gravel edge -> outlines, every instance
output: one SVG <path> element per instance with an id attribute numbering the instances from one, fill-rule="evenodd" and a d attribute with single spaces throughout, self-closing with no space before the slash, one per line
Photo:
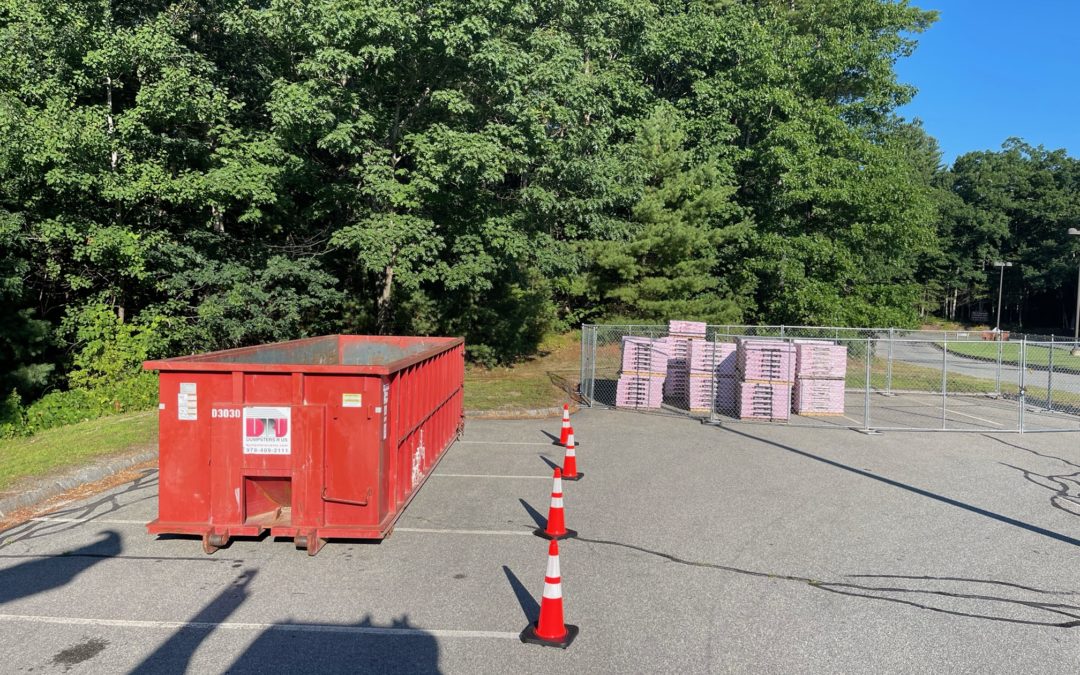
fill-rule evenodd
<path id="1" fill-rule="evenodd" d="M 4 518 L 14 511 L 36 505 L 85 484 L 101 480 L 131 467 L 157 458 L 158 453 L 156 448 L 118 457 L 105 458 L 38 481 L 31 481 L 30 487 L 17 495 L 0 499 L 0 518 Z"/>

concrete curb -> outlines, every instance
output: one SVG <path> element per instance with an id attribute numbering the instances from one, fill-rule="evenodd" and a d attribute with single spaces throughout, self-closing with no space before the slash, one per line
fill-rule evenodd
<path id="1" fill-rule="evenodd" d="M 11 512 L 38 504 L 84 484 L 101 480 L 136 465 L 156 459 L 158 454 L 156 449 L 115 458 L 105 459 L 90 465 L 76 468 L 60 475 L 41 480 L 37 485 L 17 495 L 0 499 L 0 518 L 6 517 Z"/>
<path id="2" fill-rule="evenodd" d="M 485 411 L 465 410 L 463 415 L 468 419 L 481 419 L 504 420 L 549 418 L 562 416 L 563 409 L 561 406 L 548 408 L 528 409 L 490 410 Z M 571 413 L 576 413 L 580 408 L 576 403 L 571 401 L 570 409 Z"/>

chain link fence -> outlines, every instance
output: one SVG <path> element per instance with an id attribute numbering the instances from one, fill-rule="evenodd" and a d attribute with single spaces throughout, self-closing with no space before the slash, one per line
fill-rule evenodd
<path id="1" fill-rule="evenodd" d="M 784 326 L 708 326 L 703 337 L 672 334 L 663 325 L 584 325 L 582 332 L 580 394 L 586 405 L 630 409 L 657 414 L 689 415 L 712 423 L 765 422 L 798 426 L 848 428 L 865 432 L 910 430 L 1026 432 L 1080 430 L 1080 356 L 1073 356 L 1076 344 L 1049 336 L 1019 336 L 993 332 L 919 331 L 897 329 Z"/>

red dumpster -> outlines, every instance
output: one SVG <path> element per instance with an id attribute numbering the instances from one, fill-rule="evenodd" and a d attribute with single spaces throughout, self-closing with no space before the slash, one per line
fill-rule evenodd
<path id="1" fill-rule="evenodd" d="M 390 337 L 336 335 L 146 362 L 143 369 L 159 371 L 159 518 L 147 525 L 149 533 L 201 534 L 205 551 L 211 553 L 235 536 L 256 536 L 269 529 L 271 536 L 293 537 L 297 547 L 314 555 L 326 538 L 384 538 L 462 428 L 463 340 L 458 338 Z"/>

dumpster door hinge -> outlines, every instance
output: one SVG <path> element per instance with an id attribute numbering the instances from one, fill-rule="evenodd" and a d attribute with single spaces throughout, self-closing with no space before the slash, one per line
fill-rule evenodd
<path id="1" fill-rule="evenodd" d="M 325 501 L 350 505 L 361 506 L 367 506 L 371 497 L 372 489 L 369 487 L 367 491 L 366 498 L 362 501 L 342 499 L 328 496 L 326 488 L 323 486 L 322 495 L 322 499 Z"/>

